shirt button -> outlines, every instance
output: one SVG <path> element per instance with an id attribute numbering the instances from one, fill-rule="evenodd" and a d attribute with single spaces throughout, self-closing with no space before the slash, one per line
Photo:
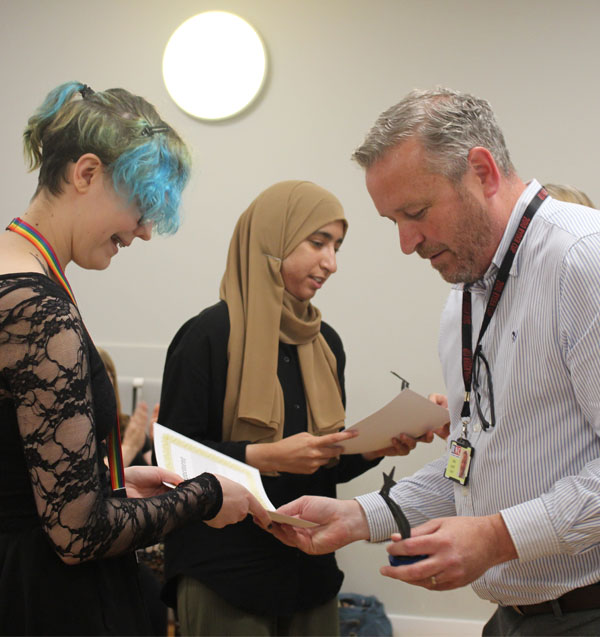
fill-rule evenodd
<path id="1" fill-rule="evenodd" d="M 301 405 L 297 403 L 295 404 L 294 405 L 294 409 L 299 410 L 300 410 L 301 406 Z"/>
<path id="2" fill-rule="evenodd" d="M 285 363 L 289 363 L 290 361 L 291 360 L 289 356 L 285 355 L 283 356 L 283 360 Z"/>

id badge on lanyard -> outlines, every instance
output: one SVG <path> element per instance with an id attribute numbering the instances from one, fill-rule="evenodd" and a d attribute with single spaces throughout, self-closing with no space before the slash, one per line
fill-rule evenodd
<path id="1" fill-rule="evenodd" d="M 474 454 L 474 449 L 466 438 L 461 437 L 456 440 L 452 440 L 450 449 L 448 462 L 445 471 L 444 476 L 449 479 L 455 481 L 464 486 L 467 484 L 471 462 Z"/>

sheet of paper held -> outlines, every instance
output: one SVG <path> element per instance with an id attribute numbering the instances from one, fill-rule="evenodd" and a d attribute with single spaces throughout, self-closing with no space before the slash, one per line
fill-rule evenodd
<path id="1" fill-rule="evenodd" d="M 428 431 L 442 426 L 450 420 L 448 410 L 430 401 L 426 398 L 409 389 L 404 389 L 392 400 L 385 406 L 364 419 L 354 424 L 346 429 L 359 431 L 361 435 L 339 444 L 344 447 L 343 454 L 364 453 L 388 447 L 392 438 L 401 433 L 406 433 L 416 438 Z"/>
<path id="2" fill-rule="evenodd" d="M 158 465 L 176 473 L 185 479 L 190 479 L 204 472 L 219 474 L 243 485 L 252 493 L 269 513 L 271 520 L 301 527 L 315 526 L 315 523 L 281 514 L 275 512 L 275 508 L 268 498 L 263 486 L 259 471 L 253 467 L 212 449 L 155 422 L 153 431 L 155 452 Z"/>

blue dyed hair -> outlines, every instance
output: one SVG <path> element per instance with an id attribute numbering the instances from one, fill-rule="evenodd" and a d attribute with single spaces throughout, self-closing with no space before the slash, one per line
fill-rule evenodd
<path id="1" fill-rule="evenodd" d="M 76 160 L 83 154 L 92 153 L 98 156 L 111 176 L 116 191 L 138 206 L 144 222 L 151 221 L 159 234 L 175 233 L 180 223 L 179 211 L 182 192 L 189 178 L 191 162 L 190 154 L 182 140 L 173 129 L 160 118 L 154 107 L 141 97 L 135 96 L 123 89 L 111 89 L 101 92 L 94 92 L 80 82 L 69 82 L 55 88 L 29 120 L 24 133 L 25 153 L 31 170 L 40 168 L 36 194 L 45 188 L 54 195 L 61 194 L 68 163 Z"/>
<path id="2" fill-rule="evenodd" d="M 169 233 L 177 231 L 179 223 L 179 210 L 182 192 L 188 180 L 189 171 L 181 171 L 177 159 L 170 150 L 162 134 L 155 134 L 154 138 L 141 145 L 128 150 L 120 156 L 112 166 L 112 176 L 116 191 L 122 192 L 137 204 L 145 221 L 152 221 L 159 232 Z"/>

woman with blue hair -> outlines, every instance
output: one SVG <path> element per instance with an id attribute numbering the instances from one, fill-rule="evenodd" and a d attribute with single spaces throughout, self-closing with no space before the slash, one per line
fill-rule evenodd
<path id="1" fill-rule="evenodd" d="M 122 467 L 114 392 L 103 364 L 85 328 L 64 271 L 71 261 L 87 269 L 105 269 L 119 250 L 138 238 L 149 241 L 153 227 L 158 233 L 172 233 L 178 228 L 180 195 L 189 177 L 190 158 L 184 143 L 148 102 L 120 88 L 97 93 L 77 81 L 56 87 L 29 121 L 24 134 L 25 151 L 32 169 L 39 168 L 38 187 L 25 213 L 12 221 L 0 239 L 0 571 L 0 634 L 88 635 L 93 634 L 146 634 L 151 631 L 139 590 L 134 550 L 160 541 L 164 535 L 188 521 L 201 520 L 216 528 L 244 519 L 250 512 L 263 527 L 269 524 L 268 516 L 252 495 L 242 487 L 219 476 L 204 474 L 188 481 L 156 467 Z M 163 482 L 179 485 L 170 491 Z M 103 460 L 108 454 L 110 473 Z"/>

